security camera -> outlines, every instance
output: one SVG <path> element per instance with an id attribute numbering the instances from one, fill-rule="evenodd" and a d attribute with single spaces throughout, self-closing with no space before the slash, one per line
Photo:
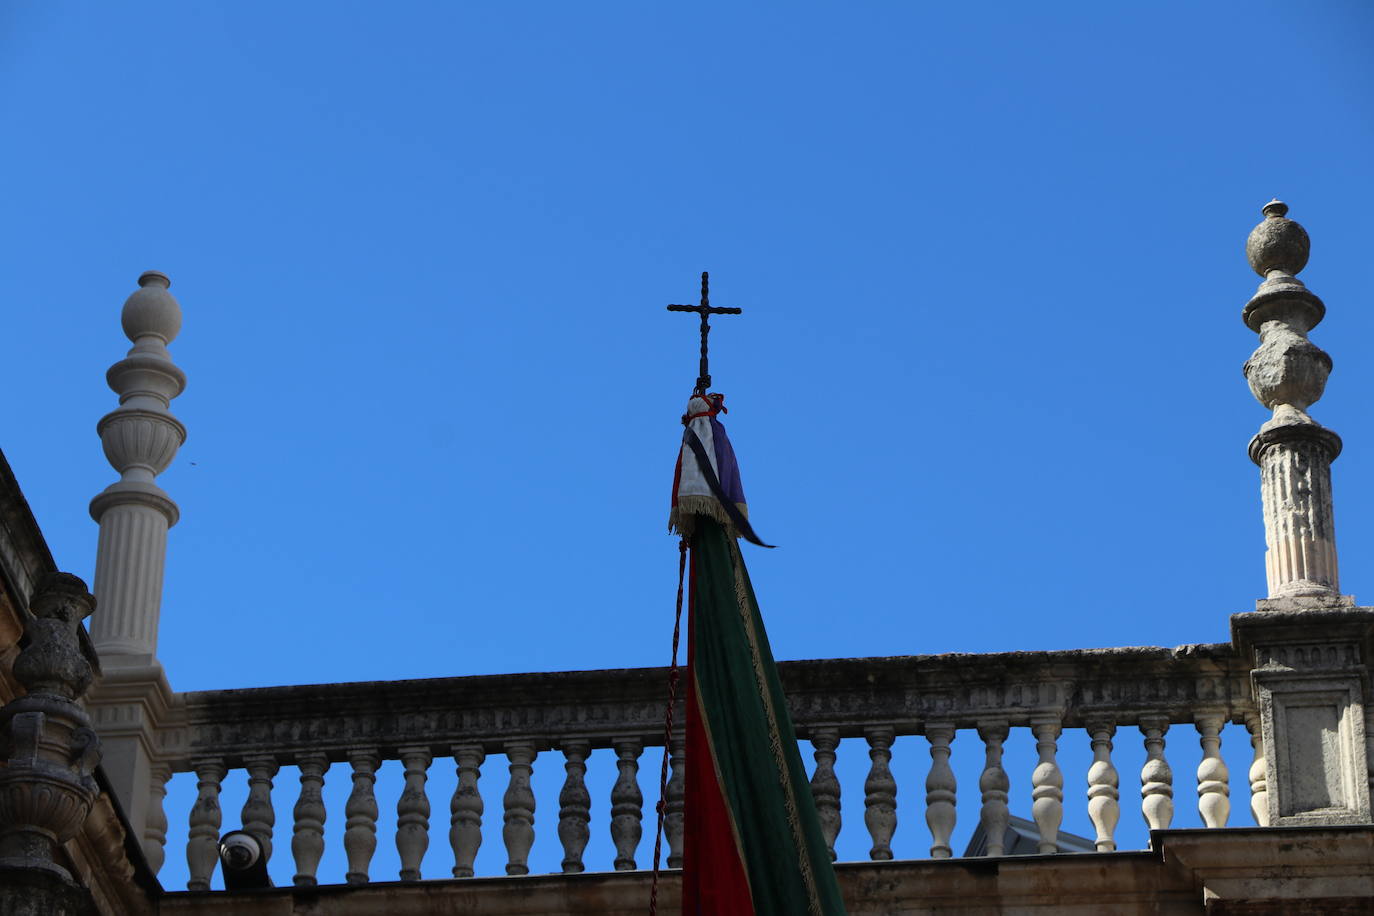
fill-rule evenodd
<path id="1" fill-rule="evenodd" d="M 273 887 L 268 874 L 263 841 L 253 834 L 242 830 L 236 830 L 225 834 L 219 842 L 219 855 L 226 890 L 232 891 Z"/>

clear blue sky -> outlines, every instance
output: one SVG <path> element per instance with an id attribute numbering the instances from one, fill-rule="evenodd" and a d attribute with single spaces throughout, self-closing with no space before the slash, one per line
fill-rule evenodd
<path id="1" fill-rule="evenodd" d="M 112 479 L 93 426 L 115 403 L 102 374 L 125 350 L 118 309 L 142 269 L 167 271 L 186 317 L 172 351 L 190 383 L 174 406 L 190 437 L 161 483 L 183 509 L 172 535 L 159 649 L 175 689 L 664 664 L 677 552 L 664 527 L 680 414 L 696 373 L 693 320 L 662 308 L 695 297 L 699 271 L 711 270 L 715 301 L 746 312 L 717 322 L 712 363 L 759 531 L 780 549 L 749 558 L 779 658 L 1225 641 L 1228 617 L 1265 593 L 1258 477 L 1244 446 L 1265 416 L 1238 371 L 1257 341 L 1239 316 L 1256 283 L 1242 245 L 1269 197 L 1283 197 L 1314 238 L 1306 280 L 1330 311 L 1312 337 L 1336 362 L 1328 394 L 1312 411 L 1347 443 L 1334 471 L 1344 590 L 1371 598 L 1374 298 L 1369 252 L 1374 206 L 1374 8 L 1365 3 L 692 5 L 33 2 L 0 6 L 0 162 L 7 180 L 0 240 L 5 292 L 4 447 L 62 568 L 90 577 L 97 534 L 86 505 Z"/>

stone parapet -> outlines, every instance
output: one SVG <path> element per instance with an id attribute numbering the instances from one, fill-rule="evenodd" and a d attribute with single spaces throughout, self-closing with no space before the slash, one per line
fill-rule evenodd
<path id="1" fill-rule="evenodd" d="M 668 670 L 649 668 L 276 687 L 185 693 L 173 703 L 176 745 L 158 749 L 169 769 L 197 773 L 199 797 L 189 813 L 191 889 L 208 889 L 215 862 L 214 842 L 226 825 L 217 800 L 228 771 L 246 768 L 251 786 L 268 786 L 276 767 L 298 765 L 303 782 L 291 832 L 297 886 L 315 885 L 321 823 L 342 813 L 350 885 L 367 884 L 381 806 L 396 804 L 404 878 L 416 881 L 432 804 L 425 792 L 430 764 L 448 758 L 460 776 L 451 802 L 451 875 L 468 878 L 482 836 L 507 846 L 506 874 L 523 875 L 535 830 L 555 832 L 564 847 L 564 873 L 582 872 L 587 829 L 585 759 L 592 750 L 610 748 L 618 760 L 609 821 L 617 869 L 642 868 L 643 802 L 638 759 L 644 747 L 662 747 Z M 992 837 L 1005 832 L 1007 809 L 1001 746 L 1012 729 L 1028 729 L 1036 741 L 1038 759 L 1030 776 L 1040 850 L 1056 851 L 1066 798 L 1057 753 L 1064 728 L 1089 728 L 1094 746 L 1090 813 L 1102 852 L 1115 850 L 1113 834 L 1121 812 L 1119 776 L 1111 760 L 1112 742 L 1136 731 L 1148 751 L 1140 807 L 1152 828 L 1168 828 L 1173 815 L 1173 779 L 1166 748 L 1171 725 L 1188 725 L 1205 751 L 1196 775 L 1198 803 L 1208 826 L 1224 827 L 1229 815 L 1229 774 L 1219 753 L 1220 731 L 1227 722 L 1259 722 L 1250 697 L 1250 664 L 1230 645 L 820 660 L 783 662 L 780 671 L 798 735 L 813 742 L 818 768 L 811 785 L 832 846 L 842 816 L 838 785 L 828 770 L 840 741 L 863 740 L 871 762 L 860 817 L 872 840 L 872 859 L 889 859 L 897 814 L 897 777 L 888 764 L 896 737 L 923 734 L 932 746 L 923 802 L 936 857 L 954 855 L 948 841 L 959 813 L 975 817 Z M 961 731 L 986 744 L 987 764 L 975 794 L 961 796 L 947 757 Z M 670 864 L 681 856 L 683 746 L 673 742 L 664 822 Z M 550 766 L 549 753 L 567 774 L 557 811 L 537 814 L 529 785 L 531 769 Z M 486 758 L 497 754 L 510 763 L 500 811 L 484 811 L 474 791 Z M 331 765 L 344 765 L 334 779 L 352 779 L 353 789 L 343 812 L 325 812 L 316 782 Z M 378 799 L 375 772 L 387 759 L 403 763 L 406 785 L 400 801 Z M 274 823 L 267 791 L 251 794 L 240 816 L 244 825 Z"/>
<path id="2" fill-rule="evenodd" d="M 1040 913 L 1057 916 L 1201 916 L 1205 914 L 1364 914 L 1374 893 L 1374 827 L 1340 828 L 1189 830 L 1156 832 L 1151 851 L 1118 853 L 855 863 L 841 863 L 835 867 L 849 916 L 884 916 L 888 914 L 935 914 Z M 162 916 L 305 916 L 370 916 L 377 913 L 406 913 L 418 916 L 476 912 L 489 916 L 527 916 L 534 913 L 597 916 L 643 916 L 648 898 L 651 875 L 643 871 L 509 878 L 450 879 L 424 882 L 380 882 L 364 887 L 340 885 L 217 894 L 168 893 L 159 900 Z M 658 911 L 665 916 L 679 914 L 680 874 L 670 870 L 661 877 Z"/>
<path id="3" fill-rule="evenodd" d="M 642 668 L 291 686 L 180 693 L 185 710 L 186 743 L 171 760 L 177 771 L 189 769 L 194 758 L 216 757 L 235 767 L 254 754 L 272 753 L 285 764 L 299 754 L 325 753 L 332 760 L 345 760 L 353 748 L 365 745 L 394 755 L 401 746 L 422 742 L 439 754 L 454 744 L 475 744 L 497 754 L 510 739 L 530 740 L 542 751 L 579 737 L 608 748 L 616 737 L 638 738 L 648 746 L 661 744 L 667 668 Z M 941 721 L 965 730 L 994 719 L 1029 728 L 1035 716 L 1054 713 L 1063 727 L 1082 727 L 1108 713 L 1133 723 L 1140 715 L 1164 716 L 1169 722 L 1189 722 L 1200 702 L 1227 707 L 1229 720 L 1240 722 L 1247 706 L 1249 665 L 1228 644 L 1190 646 L 835 659 L 781 662 L 779 668 L 799 737 L 806 738 L 814 727 L 836 729 L 841 737 L 858 737 L 877 722 L 893 726 L 899 734 L 920 733 L 923 722 Z"/>

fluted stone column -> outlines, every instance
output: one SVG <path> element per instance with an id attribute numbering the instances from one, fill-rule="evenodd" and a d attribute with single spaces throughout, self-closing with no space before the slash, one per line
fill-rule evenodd
<path id="1" fill-rule="evenodd" d="M 1249 456 L 1260 466 L 1267 550 L 1266 565 L 1270 598 L 1337 596 L 1339 587 L 1329 465 L 1341 451 L 1341 438 L 1312 419 L 1305 410 L 1322 396 L 1332 365 L 1330 357 L 1306 337 L 1325 315 L 1325 305 L 1295 276 L 1307 263 L 1310 245 L 1306 231 L 1297 223 L 1284 217 L 1289 207 L 1275 200 L 1263 208 L 1265 219 L 1250 234 L 1245 251 L 1252 268 L 1265 279 L 1242 313 L 1245 323 L 1260 336 L 1261 344 L 1243 366 L 1253 395 L 1274 413 L 1249 444 Z"/>
<path id="2" fill-rule="evenodd" d="M 97 426 L 106 457 L 122 477 L 91 500 L 91 515 L 100 526 L 95 588 L 99 611 L 92 622 L 91 636 L 102 657 L 119 654 L 155 658 L 168 528 L 178 521 L 178 507 L 153 480 L 169 465 L 186 436 L 185 427 L 170 413 L 169 404 L 185 388 L 185 374 L 173 363 L 167 347 L 181 328 L 181 307 L 168 290 L 171 281 L 163 274 L 148 270 L 139 279 L 140 288 L 125 301 L 122 316 L 123 331 L 134 345 L 126 357 L 109 368 L 106 381 L 119 396 L 120 406 L 100 420 Z"/>
<path id="3" fill-rule="evenodd" d="M 151 270 L 139 276 L 139 287 L 123 305 L 122 328 L 134 347 L 107 371 L 107 383 L 119 397 L 119 406 L 96 424 L 106 458 L 121 476 L 92 500 L 90 514 L 100 526 L 94 589 L 98 604 L 90 629 L 104 672 L 89 704 L 105 745 L 105 769 L 126 812 L 151 861 L 162 861 L 162 850 L 150 848 L 164 841 L 156 817 L 148 818 L 149 807 L 156 802 L 154 786 L 159 748 L 158 732 L 174 715 L 174 699 L 156 653 L 168 529 L 178 521 L 178 507 L 154 480 L 171 463 L 187 432 L 170 410 L 170 403 L 185 387 L 185 374 L 173 363 L 167 347 L 181 329 L 181 307 L 168 290 L 171 282 L 164 274 Z"/>
<path id="4" fill-rule="evenodd" d="M 1260 468 L 1266 547 L 1268 597 L 1257 602 L 1257 612 L 1232 616 L 1233 639 L 1253 661 L 1251 676 L 1259 718 L 1265 808 L 1256 818 L 1272 826 L 1319 825 L 1369 822 L 1370 806 L 1364 715 L 1368 674 L 1364 652 L 1374 627 L 1374 609 L 1356 607 L 1352 597 L 1340 595 L 1329 464 L 1341 453 L 1341 438 L 1315 421 L 1306 410 L 1322 396 L 1333 362 L 1307 335 L 1324 318 L 1325 306 L 1296 276 L 1306 265 L 1311 242 L 1301 225 L 1285 217 L 1289 207 L 1276 199 L 1263 208 L 1264 219 L 1251 233 L 1245 246 L 1249 264 L 1264 280 L 1243 310 L 1244 323 L 1260 335 L 1260 346 L 1245 363 L 1244 372 L 1254 396 L 1273 413 L 1249 444 L 1249 455 Z"/>

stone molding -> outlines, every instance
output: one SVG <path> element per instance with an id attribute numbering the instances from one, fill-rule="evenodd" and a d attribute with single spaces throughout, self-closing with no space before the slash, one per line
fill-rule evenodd
<path id="1" fill-rule="evenodd" d="M 336 762 L 346 759 L 350 749 L 367 746 L 392 759 L 402 746 L 421 744 L 443 757 L 453 744 L 478 745 L 487 753 L 498 754 L 513 740 L 531 741 L 542 752 L 574 739 L 605 748 L 622 739 L 640 739 L 647 747 L 660 744 L 667 669 L 645 668 L 257 688 L 177 694 L 185 708 L 186 744 L 160 752 L 179 771 L 190 769 L 192 758 L 217 757 L 236 768 L 252 755 L 274 754 L 282 765 L 303 754 L 323 753 Z M 1015 727 L 1052 719 L 1068 729 L 1106 718 L 1128 725 L 1143 715 L 1163 716 L 1170 722 L 1191 722 L 1195 707 L 1220 708 L 1238 723 L 1249 709 L 1249 666 L 1227 645 L 1041 652 L 795 661 L 778 666 L 800 738 L 817 728 L 832 729 L 842 737 L 857 737 L 877 722 L 902 734 L 920 733 L 930 721 L 971 729 L 992 719 Z"/>
<path id="2" fill-rule="evenodd" d="M 1066 855 L 838 863 L 836 873 L 849 916 L 943 913 L 1033 913 L 1054 916 L 1201 916 L 1207 913 L 1324 914 L 1365 912 L 1374 891 L 1374 827 L 1303 829 L 1166 830 L 1153 833 L 1151 851 Z M 378 882 L 363 886 L 280 887 L 261 891 L 216 894 L 166 893 L 158 903 L 162 916 L 234 916 L 247 912 L 286 916 L 325 913 L 405 913 L 428 916 L 459 912 L 503 916 L 526 916 L 531 913 L 639 916 L 644 912 L 652 876 L 646 871 L 516 877 L 468 878 L 418 882 Z M 671 868 L 660 877 L 659 912 L 665 916 L 677 915 L 681 873 Z"/>
<path id="3" fill-rule="evenodd" d="M 168 528 L 173 527 L 179 520 L 179 506 L 156 484 L 120 481 L 112 485 L 93 498 L 90 504 L 90 515 L 98 524 L 107 512 L 116 506 L 129 505 L 152 509 L 164 517 Z"/>

